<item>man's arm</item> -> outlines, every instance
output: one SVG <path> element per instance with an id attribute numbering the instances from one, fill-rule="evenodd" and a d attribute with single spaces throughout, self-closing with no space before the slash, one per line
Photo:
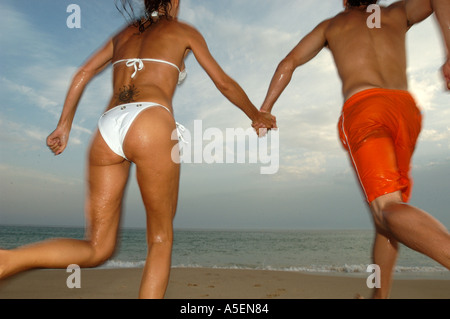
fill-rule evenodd
<path id="1" fill-rule="evenodd" d="M 403 0 L 405 7 L 408 23 L 411 26 L 424 20 L 428 17 L 434 12 L 442 32 L 444 40 L 447 53 L 450 52 L 450 0 Z"/>
<path id="2" fill-rule="evenodd" d="M 424 20 L 430 16 L 433 12 L 432 3 L 431 5 L 432 0 L 403 0 L 406 12 L 408 23 L 408 27 L 409 27 Z"/>
<path id="3" fill-rule="evenodd" d="M 438 22 L 442 31 L 446 47 L 447 53 L 448 55 L 450 52 L 450 1 L 446 0 L 432 0 L 432 7 L 435 13 Z"/>
<path id="4" fill-rule="evenodd" d="M 442 69 L 447 86 L 450 91 L 450 0 L 403 0 L 404 3 L 409 26 L 422 21 L 432 14 L 434 12 L 442 33 L 447 57 L 446 56 L 446 61 Z"/>
<path id="5" fill-rule="evenodd" d="M 450 0 L 431 0 L 432 7 L 435 13 L 436 18 L 440 26 L 442 33 L 447 56 L 446 62 L 443 67 L 444 78 L 445 78 L 448 90 L 450 90 Z"/>
<path id="6" fill-rule="evenodd" d="M 326 20 L 320 24 L 310 33 L 303 38 L 299 43 L 280 63 L 272 79 L 264 102 L 260 110 L 266 112 L 271 112 L 273 106 L 289 83 L 296 68 L 306 63 L 315 57 L 325 46 L 327 41 L 326 42 L 325 32 L 330 20 Z"/>

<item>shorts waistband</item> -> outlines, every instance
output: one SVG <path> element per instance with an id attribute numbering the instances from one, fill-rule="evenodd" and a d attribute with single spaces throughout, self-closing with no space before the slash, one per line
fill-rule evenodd
<path id="1" fill-rule="evenodd" d="M 344 103 L 343 110 L 344 110 L 356 103 L 362 99 L 370 97 L 375 95 L 392 96 L 397 96 L 395 97 L 403 96 L 406 98 L 414 99 L 409 91 L 405 90 L 388 89 L 382 88 L 370 88 L 372 89 L 367 89 L 354 94 Z"/>

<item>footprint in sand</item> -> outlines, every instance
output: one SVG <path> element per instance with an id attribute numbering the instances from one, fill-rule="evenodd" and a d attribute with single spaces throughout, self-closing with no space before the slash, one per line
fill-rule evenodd
<path id="1" fill-rule="evenodd" d="M 286 292 L 286 289 L 280 288 L 278 289 L 277 289 L 275 293 L 265 295 L 269 298 L 271 298 L 280 297 L 281 295 L 282 294 Z"/>

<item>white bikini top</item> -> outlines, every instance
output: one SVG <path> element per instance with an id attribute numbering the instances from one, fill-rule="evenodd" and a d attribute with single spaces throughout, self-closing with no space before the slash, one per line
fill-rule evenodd
<path id="1" fill-rule="evenodd" d="M 164 60 L 156 59 L 141 59 L 135 58 L 133 59 L 127 59 L 119 60 L 113 63 L 113 67 L 114 66 L 119 63 L 124 62 L 125 62 L 127 67 L 134 67 L 135 72 L 131 75 L 131 79 L 135 77 L 138 71 L 141 71 L 144 67 L 144 63 L 142 62 L 154 62 L 167 64 L 172 66 L 178 70 L 179 74 L 178 84 L 180 84 L 184 81 L 187 76 L 187 71 L 186 69 L 180 70 L 178 66 L 173 63 Z"/>

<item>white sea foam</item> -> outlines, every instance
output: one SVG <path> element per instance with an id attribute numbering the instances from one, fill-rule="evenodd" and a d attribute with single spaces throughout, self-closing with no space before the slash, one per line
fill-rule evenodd
<path id="1" fill-rule="evenodd" d="M 373 241 L 373 230 L 338 230 L 316 231 L 311 230 L 275 231 L 255 231 L 187 230 L 176 230 L 172 256 L 172 263 L 174 268 L 203 268 L 265 270 L 362 276 L 367 276 L 367 266 L 372 263 L 370 251 Z M 0 225 L 0 246 L 7 249 L 55 237 L 84 238 L 84 228 L 70 228 L 4 226 Z M 120 244 L 114 257 L 100 268 L 144 268 L 147 250 L 145 229 L 124 229 L 121 233 Z M 395 271 L 399 276 L 430 277 L 437 277 L 450 280 L 450 272 L 431 259 L 409 249 L 402 249 Z"/>
<path id="2" fill-rule="evenodd" d="M 334 274 L 332 273 L 349 274 L 367 274 L 367 265 L 332 265 L 302 266 L 297 266 L 279 267 L 267 265 L 263 266 L 251 265 L 246 266 L 240 265 L 231 265 L 225 266 L 221 265 L 183 264 L 174 264 L 171 268 L 202 268 L 223 269 L 246 270 L 257 270 L 280 271 L 295 272 L 318 273 L 327 273 Z M 448 270 L 443 267 L 438 266 L 432 267 L 427 266 L 423 267 L 414 267 L 398 266 L 394 269 L 396 273 L 444 273 L 448 273 Z M 137 268 L 141 268 L 145 266 L 145 261 L 138 261 L 134 262 L 117 260 L 110 260 L 100 267 L 106 269 Z"/>
<path id="3" fill-rule="evenodd" d="M 144 267 L 145 263 L 145 261 L 131 262 L 133 261 L 108 260 L 105 264 L 104 264 L 98 268 L 109 269 L 113 269 L 132 268 L 140 268 Z"/>

